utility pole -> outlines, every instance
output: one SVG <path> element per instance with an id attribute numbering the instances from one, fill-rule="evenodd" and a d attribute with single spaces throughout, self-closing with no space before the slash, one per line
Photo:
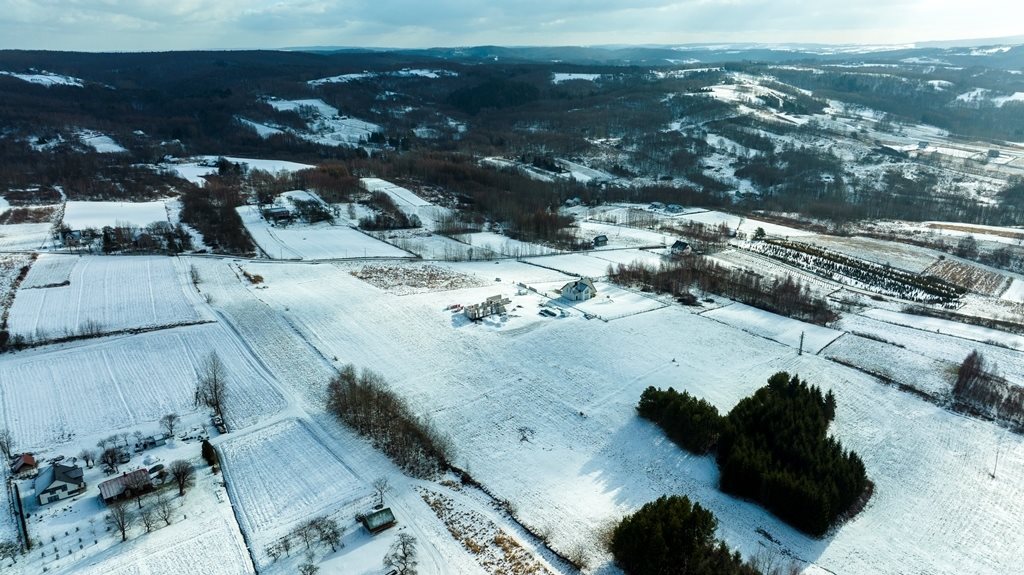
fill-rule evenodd
<path id="1" fill-rule="evenodd" d="M 802 351 L 804 342 L 805 332 L 803 331 L 801 332 L 800 341 L 798 355 L 802 357 Z"/>

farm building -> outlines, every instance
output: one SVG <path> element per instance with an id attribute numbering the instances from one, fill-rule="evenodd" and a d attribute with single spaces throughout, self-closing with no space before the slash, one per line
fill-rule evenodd
<path id="1" fill-rule="evenodd" d="M 396 524 L 396 519 L 390 508 L 385 508 L 363 516 L 362 523 L 370 533 L 375 535 L 390 528 Z"/>
<path id="2" fill-rule="evenodd" d="M 652 202 L 649 207 L 650 210 L 662 210 L 665 208 L 665 204 L 661 202 Z"/>
<path id="3" fill-rule="evenodd" d="M 149 491 L 152 487 L 149 471 L 145 468 L 141 468 L 129 473 L 124 473 L 120 476 L 103 482 L 99 484 L 100 496 L 104 503 L 109 503 L 122 498 L 132 497 L 138 491 Z"/>
<path id="4" fill-rule="evenodd" d="M 466 317 L 472 320 L 478 320 L 493 315 L 506 313 L 506 305 L 512 301 L 499 295 L 495 295 L 487 298 L 484 302 L 467 306 L 463 309 Z"/>
<path id="5" fill-rule="evenodd" d="M 14 457 L 10 465 L 12 474 L 17 474 L 22 472 L 36 469 L 37 465 L 36 461 L 32 454 L 26 453 Z"/>
<path id="6" fill-rule="evenodd" d="M 261 211 L 267 221 L 275 224 L 284 222 L 289 223 L 293 220 L 294 217 L 292 213 L 288 208 L 280 206 L 272 206 Z"/>
<path id="7" fill-rule="evenodd" d="M 607 235 L 599 235 L 594 237 L 593 242 L 593 247 L 600 247 L 608 245 L 608 239 Z"/>
<path id="8" fill-rule="evenodd" d="M 671 213 L 680 213 L 684 211 L 683 205 L 675 204 L 668 204 L 665 209 L 666 212 Z"/>
<path id="9" fill-rule="evenodd" d="M 692 248 L 690 244 L 682 240 L 676 240 L 671 247 L 671 254 L 675 256 L 679 256 L 688 255 L 692 253 Z"/>
<path id="10" fill-rule="evenodd" d="M 136 452 L 142 451 L 156 447 L 164 446 L 166 443 L 166 436 L 160 434 L 158 435 L 142 437 L 135 443 L 134 448 Z"/>
<path id="11" fill-rule="evenodd" d="M 38 502 L 42 505 L 61 500 L 83 492 L 86 488 L 86 484 L 83 478 L 83 468 L 76 466 L 56 463 L 40 472 L 35 481 L 34 486 Z"/>
<path id="12" fill-rule="evenodd" d="M 569 282 L 562 287 L 560 291 L 562 297 L 571 301 L 586 301 L 596 296 L 597 292 L 593 282 L 590 278 L 579 278 L 581 279 Z"/>

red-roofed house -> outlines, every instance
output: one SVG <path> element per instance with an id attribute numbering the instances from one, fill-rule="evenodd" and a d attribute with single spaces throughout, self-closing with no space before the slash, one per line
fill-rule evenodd
<path id="1" fill-rule="evenodd" d="M 32 470 L 37 468 L 37 463 L 33 456 L 27 452 L 16 457 L 11 464 L 11 470 L 14 475 L 24 471 Z"/>

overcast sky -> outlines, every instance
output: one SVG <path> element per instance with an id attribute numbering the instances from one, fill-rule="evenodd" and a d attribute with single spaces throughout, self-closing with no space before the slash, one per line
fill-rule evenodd
<path id="1" fill-rule="evenodd" d="M 337 0 L 0 0 L 0 48 L 106 51 L 259 48 L 322 45 L 392 47 L 461 46 L 487 44 L 510 45 L 572 45 L 729 42 L 901 44 L 919 41 L 1010 36 L 1024 33 L 1020 0 L 680 0 L 675 2 L 656 0 Z"/>

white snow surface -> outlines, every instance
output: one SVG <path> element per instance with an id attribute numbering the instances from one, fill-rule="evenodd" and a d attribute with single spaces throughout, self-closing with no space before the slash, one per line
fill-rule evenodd
<path id="1" fill-rule="evenodd" d="M 552 73 L 552 83 L 557 84 L 568 81 L 580 80 L 585 81 L 595 81 L 601 77 L 601 74 L 585 73 Z"/>
<path id="2" fill-rule="evenodd" d="M 0 225 L 0 251 L 33 251 L 39 249 L 50 241 L 52 225 L 48 223 L 25 223 L 21 224 L 12 224 Z"/>
<path id="3" fill-rule="evenodd" d="M 62 86 L 83 87 L 83 80 L 71 76 L 61 75 L 45 71 L 34 71 L 30 73 L 17 73 L 6 71 L 0 71 L 0 75 L 14 77 L 30 83 L 34 83 L 48 87 L 61 85 Z"/>
<path id="4" fill-rule="evenodd" d="M 329 146 L 357 146 L 364 142 L 371 134 L 381 131 L 381 127 L 369 122 L 341 115 L 338 109 L 326 103 L 321 99 L 283 100 L 279 99 L 268 99 L 267 103 L 278 111 L 294 111 L 300 113 L 307 122 L 307 130 L 293 132 L 299 137 L 312 142 Z"/>
<path id="5" fill-rule="evenodd" d="M 932 332 L 947 334 L 966 339 L 981 342 L 994 342 L 1000 345 L 1024 351 L 1024 336 L 981 326 L 971 325 L 953 321 L 880 309 L 872 309 L 862 312 L 865 316 L 885 322 Z"/>
<path id="6" fill-rule="evenodd" d="M 262 549 L 263 543 L 274 540 L 287 532 L 298 522 L 326 511 L 333 514 L 348 506 L 352 511 L 345 516 L 353 516 L 358 512 L 372 507 L 372 490 L 364 483 L 315 435 L 307 422 L 289 419 L 224 442 L 221 448 L 230 477 L 229 488 L 233 499 L 238 504 L 242 530 Z"/>
<path id="7" fill-rule="evenodd" d="M 115 142 L 111 137 L 91 130 L 80 130 L 78 135 L 82 143 L 89 146 L 99 153 L 118 153 L 127 152 L 128 150 Z"/>
<path id="8" fill-rule="evenodd" d="M 273 135 L 284 133 L 283 130 L 243 118 L 238 118 L 239 122 L 252 129 L 262 138 L 267 138 Z"/>
<path id="9" fill-rule="evenodd" d="M 816 353 L 840 336 L 843 332 L 832 329 L 803 322 L 768 312 L 740 303 L 733 304 L 708 311 L 702 315 L 722 322 L 753 334 L 765 337 L 791 347 L 799 349 L 802 340 L 803 350 L 808 353 Z"/>
<path id="10" fill-rule="evenodd" d="M 524 522 L 550 532 L 554 547 L 566 550 L 579 543 L 610 571 L 593 535 L 601 525 L 665 493 L 685 493 L 709 508 L 720 518 L 719 536 L 748 555 L 765 543 L 758 530 L 767 532 L 794 555 L 814 564 L 810 572 L 958 573 L 967 561 L 980 573 L 1013 572 L 1024 534 L 1012 528 L 1024 507 L 1024 440 L 986 422 L 961 416 L 809 352 L 834 333 L 793 322 L 793 328 L 781 327 L 788 341 L 806 330 L 804 356 L 798 356 L 791 342 L 783 345 L 674 305 L 608 322 L 587 321 L 579 315 L 543 321 L 510 316 L 506 326 L 457 322 L 442 308 L 453 301 L 472 302 L 497 290 L 487 288 L 383 297 L 379 290 L 333 266 L 254 264 L 269 286 L 260 296 L 279 311 L 325 356 L 372 366 L 412 405 L 452 435 L 461 459 L 492 492 L 515 503 Z M 713 458 L 690 456 L 673 445 L 657 428 L 634 415 L 639 393 L 649 385 L 686 389 L 726 411 L 779 370 L 787 370 L 835 392 L 839 407 L 831 432 L 863 457 L 876 492 L 865 510 L 824 539 L 813 539 L 796 532 L 758 506 L 721 493 Z M 505 271 L 504 263 L 448 264 L 486 278 Z M 989 474 L 996 440 L 1002 441 L 998 481 Z M 519 442 L 517 428 L 525 426 L 536 431 L 532 443 Z M 743 314 L 735 321 L 756 326 L 755 312 Z M 513 296 L 526 305 L 531 296 Z"/>
<path id="11" fill-rule="evenodd" d="M 205 184 L 204 176 L 217 173 L 217 156 L 201 156 L 191 159 L 160 165 L 160 167 L 175 171 L 182 178 L 201 186 Z M 315 167 L 311 165 L 281 160 L 242 158 L 237 157 L 224 157 L 229 161 L 240 164 L 251 170 L 261 170 L 276 174 L 283 172 L 294 172 Z"/>
<path id="12" fill-rule="evenodd" d="M 37 339 L 46 339 L 78 334 L 92 326 L 106 332 L 126 329 L 173 325 L 199 321 L 205 317 L 197 307 L 198 298 L 186 278 L 185 263 L 180 259 L 157 256 L 107 257 L 99 256 L 68 256 L 61 257 L 76 259 L 69 286 L 19 290 L 10 309 L 9 324 L 11 333 Z M 30 268 L 29 283 L 43 283 L 48 280 L 36 280 Z"/>
<path id="13" fill-rule="evenodd" d="M 56 350 L 43 348 L 5 359 L 0 375 L 0 404 L 5 421 L 24 449 L 47 449 L 76 437 L 128 429 L 143 423 L 156 423 L 163 415 L 173 412 L 185 415 L 195 412 L 194 393 L 200 367 L 210 351 L 217 351 L 231 377 L 225 410 L 228 423 L 234 428 L 250 425 L 283 408 L 284 403 L 254 359 L 225 333 L 224 327 L 214 324 L 182 327 L 131 336 L 88 340 Z"/>
<path id="14" fill-rule="evenodd" d="M 88 228 L 101 229 L 106 226 L 116 226 L 127 225 L 139 227 L 143 227 L 156 222 L 168 222 L 167 208 L 164 201 L 140 202 L 94 201 L 78 201 L 72 200 L 65 203 L 63 223 L 74 230 L 82 230 Z"/>
<path id="15" fill-rule="evenodd" d="M 253 206 L 244 206 L 236 209 L 253 240 L 270 259 L 299 260 L 321 260 L 372 257 L 395 258 L 412 258 L 412 254 L 379 240 L 348 226 L 325 223 L 309 224 L 296 223 L 286 226 L 273 226 L 264 219 L 257 208 Z"/>
<path id="16" fill-rule="evenodd" d="M 450 77 L 457 76 L 458 73 L 450 70 L 438 69 L 413 69 L 405 68 L 397 71 L 381 72 L 370 72 L 366 71 L 359 73 L 350 73 L 328 77 L 307 81 L 308 85 L 315 87 L 327 84 L 343 83 L 380 77 L 417 78 L 422 78 L 435 79 L 443 77 Z"/>

